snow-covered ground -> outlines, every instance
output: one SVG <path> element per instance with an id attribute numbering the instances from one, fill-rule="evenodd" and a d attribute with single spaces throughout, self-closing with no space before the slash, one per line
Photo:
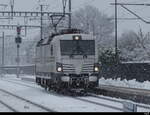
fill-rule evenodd
<path id="1" fill-rule="evenodd" d="M 1 78 L 0 81 L 0 88 L 5 90 L 22 97 L 45 106 L 55 111 L 62 112 L 120 112 L 118 109 L 118 111 L 113 109 L 97 105 L 82 101 L 75 99 L 71 97 L 64 96 L 47 92 L 42 88 L 38 86 L 35 84 L 31 84 L 29 85 L 35 87 L 36 88 L 32 88 L 24 86 L 23 86 L 16 84 L 5 81 L 6 80 L 13 80 L 19 83 L 23 83 L 26 84 L 25 82 L 20 80 L 16 78 L 13 78 L 13 76 L 6 78 L 8 76 L 5 76 L 5 78 Z M 117 103 L 116 106 L 118 106 Z M 109 104 L 108 102 L 107 104 Z M 119 106 L 120 108 L 120 105 Z"/>
<path id="2" fill-rule="evenodd" d="M 120 112 L 119 110 L 115 110 L 111 108 L 104 107 L 99 105 L 94 105 L 96 104 L 89 103 L 75 99 L 71 97 L 64 96 L 57 94 L 45 91 L 44 88 L 42 88 L 34 83 L 35 82 L 31 82 L 20 80 L 24 77 L 25 78 L 31 78 L 35 79 L 35 76 L 21 75 L 20 78 L 16 78 L 16 75 L 6 75 L 2 78 L 0 78 L 0 89 L 3 89 L 17 95 L 32 101 L 47 107 L 55 111 L 62 112 Z M 108 100 L 96 99 L 92 97 L 79 97 L 79 98 L 88 100 L 92 100 L 92 101 L 109 105 L 114 106 L 119 108 L 123 108 L 123 105 L 120 103 L 109 102 Z M 106 84 L 115 83 L 116 81 L 118 85 L 125 86 L 129 86 L 127 85 L 121 85 L 124 84 L 122 83 L 127 84 L 118 80 L 114 81 L 110 79 L 109 80 L 105 80 L 102 78 L 101 80 L 100 78 L 100 83 L 102 82 Z M 138 108 L 138 111 L 141 112 L 150 112 L 150 110 L 146 110 L 144 109 Z M 124 102 L 122 101 L 127 101 L 129 100 L 125 100 L 107 97 L 108 98 L 118 100 Z M 13 81 L 19 83 L 21 83 L 19 84 L 17 84 L 6 81 L 8 80 Z M 7 109 L 2 109 L 5 107 L 1 108 L 0 107 L 0 111 L 6 111 L 7 113 Z M 24 84 L 31 86 L 33 87 L 27 87 L 20 84 Z M 138 84 L 133 80 L 132 83 L 130 80 L 129 83 L 131 83 Z M 133 84 L 132 86 L 134 86 Z M 104 97 L 103 95 L 102 97 Z"/>
<path id="3" fill-rule="evenodd" d="M 148 81 L 143 82 L 143 83 L 136 81 L 136 79 L 130 80 L 129 81 L 125 79 L 123 80 L 122 80 L 119 78 L 115 80 L 111 78 L 110 79 L 106 79 L 102 77 L 102 78 L 99 79 L 99 84 L 102 85 L 110 85 L 117 86 L 126 87 L 133 88 L 146 89 L 150 90 L 150 82 Z"/>

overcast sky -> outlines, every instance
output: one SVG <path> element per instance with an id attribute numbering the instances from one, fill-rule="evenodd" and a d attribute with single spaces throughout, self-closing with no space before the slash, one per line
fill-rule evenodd
<path id="1" fill-rule="evenodd" d="M 114 15 L 114 6 L 109 5 L 116 0 L 72 0 L 72 10 L 74 11 L 79 9 L 80 8 L 84 7 L 86 5 L 92 5 L 96 7 L 102 12 L 110 16 Z M 118 30 L 120 35 L 123 31 L 130 30 L 138 31 L 139 26 L 140 27 L 146 32 L 150 31 L 150 24 L 145 24 L 144 22 L 136 20 L 132 21 L 127 21 L 123 20 L 118 22 L 119 27 Z M 40 0 L 15 0 L 15 10 L 29 11 L 32 10 L 38 10 L 39 2 Z M 136 6 L 128 6 L 131 10 L 135 12 L 146 20 L 149 21 L 150 21 L 150 7 Z M 62 5 L 62 0 L 41 0 L 43 2 L 41 3 L 48 4 L 49 6 L 49 11 L 61 11 Z M 119 6 L 118 7 L 118 17 L 125 18 L 135 18 L 135 17 Z M 129 3 L 150 3 L 150 0 L 118 0 L 118 2 Z M 3 4 L 9 4 L 10 2 L 10 0 L 0 0 L 0 3 Z M 9 8 L 8 6 L 6 9 L 8 10 Z M 3 10 L 4 10 L 2 7 L 0 9 Z"/>

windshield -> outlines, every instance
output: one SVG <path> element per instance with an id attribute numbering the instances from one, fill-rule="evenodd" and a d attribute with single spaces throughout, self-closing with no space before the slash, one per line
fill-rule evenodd
<path id="1" fill-rule="evenodd" d="M 95 41 L 93 40 L 61 40 L 60 43 L 61 51 L 61 55 L 68 55 L 72 56 L 73 55 L 95 55 Z"/>

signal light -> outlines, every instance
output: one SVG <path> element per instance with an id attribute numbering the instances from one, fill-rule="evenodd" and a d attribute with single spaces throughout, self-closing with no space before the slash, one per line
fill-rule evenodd
<path id="1" fill-rule="evenodd" d="M 17 35 L 20 35 L 21 33 L 21 27 L 19 25 L 17 28 Z"/>
<path id="2" fill-rule="evenodd" d="M 15 41 L 17 44 L 21 44 L 22 42 L 22 38 L 21 37 L 17 37 L 16 36 Z"/>

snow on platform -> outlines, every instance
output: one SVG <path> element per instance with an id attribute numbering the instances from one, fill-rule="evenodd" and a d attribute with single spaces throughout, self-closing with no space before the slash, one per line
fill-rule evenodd
<path id="1" fill-rule="evenodd" d="M 17 78 L 16 74 L 5 74 L 4 77 L 15 79 L 18 79 L 31 82 L 35 82 L 35 76 L 34 75 L 30 75 L 20 74 L 19 78 Z"/>
<path id="2" fill-rule="evenodd" d="M 99 79 L 99 84 L 102 85 L 109 85 L 118 86 L 132 88 L 145 89 L 150 90 L 150 82 L 148 81 L 143 82 L 143 83 L 136 81 L 136 79 L 130 80 L 125 80 L 127 79 L 121 80 L 121 78 L 118 78 L 114 80 L 115 79 L 109 78 L 111 79 L 106 79 L 102 77 L 102 78 Z"/>

